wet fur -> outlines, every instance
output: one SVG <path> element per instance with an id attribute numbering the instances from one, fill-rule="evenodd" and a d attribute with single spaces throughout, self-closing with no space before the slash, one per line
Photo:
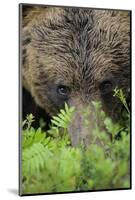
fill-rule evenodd
<path id="1" fill-rule="evenodd" d="M 32 96 L 37 105 L 43 109 L 47 113 L 51 116 L 57 113 L 59 109 L 63 106 L 63 101 L 57 100 L 57 96 L 54 89 L 59 83 L 71 87 L 71 92 L 70 97 L 67 101 L 71 105 L 77 105 L 81 104 L 85 106 L 89 104 L 92 100 L 100 100 L 106 113 L 114 119 L 119 119 L 122 107 L 120 105 L 119 101 L 114 98 L 111 93 L 105 96 L 101 94 L 99 87 L 104 80 L 111 80 L 113 84 L 113 88 L 118 87 L 123 89 L 127 97 L 129 98 L 130 78 L 130 12 L 126 11 L 96 10 L 94 9 L 72 8 L 30 7 L 26 13 L 24 9 L 23 24 L 23 33 L 22 37 L 23 41 L 23 65 L 22 69 L 23 77 L 23 86 Z"/>

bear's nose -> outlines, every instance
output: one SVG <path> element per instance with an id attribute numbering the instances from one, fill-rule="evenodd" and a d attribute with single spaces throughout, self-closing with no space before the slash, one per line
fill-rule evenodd
<path id="1" fill-rule="evenodd" d="M 73 116 L 72 121 L 68 129 L 69 134 L 71 138 L 71 142 L 74 147 L 79 146 L 77 145 L 84 144 L 86 146 L 90 143 L 90 139 L 89 137 L 90 133 L 89 133 L 90 131 L 85 125 L 84 121 L 85 119 L 83 115 L 80 113 L 82 112 L 76 111 Z"/>

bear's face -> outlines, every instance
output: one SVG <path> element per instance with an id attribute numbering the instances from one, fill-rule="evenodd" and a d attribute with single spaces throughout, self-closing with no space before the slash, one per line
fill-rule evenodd
<path id="1" fill-rule="evenodd" d="M 120 116 L 121 107 L 119 101 L 113 97 L 113 90 L 115 87 L 122 88 L 126 94 L 128 89 L 130 86 L 130 19 L 128 12 L 114 11 L 108 11 L 84 9 L 68 8 L 49 8 L 41 12 L 36 19 L 35 19 L 24 28 L 24 35 L 27 34 L 31 41 L 26 45 L 27 57 L 27 61 L 24 65 L 24 81 L 37 103 L 51 115 L 56 114 L 66 101 L 71 106 L 75 106 L 76 110 L 70 130 L 72 143 L 73 145 L 77 145 L 82 140 L 87 140 L 87 132 L 83 127 L 83 122 L 84 120 L 81 114 L 83 109 L 87 108 L 91 101 L 96 101 L 98 100 L 102 102 L 103 110 L 116 121 Z"/>

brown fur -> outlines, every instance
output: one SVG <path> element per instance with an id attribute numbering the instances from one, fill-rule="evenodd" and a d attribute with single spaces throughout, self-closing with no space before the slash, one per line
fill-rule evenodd
<path id="1" fill-rule="evenodd" d="M 71 137 L 73 145 L 77 145 L 82 139 L 86 140 L 87 136 L 83 128 L 78 125 L 83 123 L 83 118 L 81 115 L 80 110 L 88 106 L 92 100 L 100 100 L 106 113 L 116 120 L 120 118 L 121 111 L 121 107 L 118 101 L 112 95 L 112 91 L 116 86 L 123 89 L 127 96 L 130 85 L 130 12 L 126 11 L 96 10 L 79 8 L 37 7 L 33 7 L 23 16 L 23 66 L 22 70 L 23 76 L 23 85 L 31 94 L 35 100 L 36 103 L 50 115 L 55 115 L 64 104 L 64 100 L 59 97 L 56 91 L 58 85 L 63 85 L 70 88 L 70 93 L 67 99 L 65 99 L 69 105 L 77 107 L 74 122 L 75 125 L 72 124 Z M 111 82 L 112 86 L 111 90 L 105 94 L 101 94 L 101 86 L 106 81 Z M 72 130 L 76 129 L 79 126 L 79 131 L 74 134 Z M 81 116 L 80 120 L 77 116 Z"/>

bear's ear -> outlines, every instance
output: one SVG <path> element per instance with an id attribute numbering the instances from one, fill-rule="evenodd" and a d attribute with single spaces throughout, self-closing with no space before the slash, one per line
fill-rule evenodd
<path id="1" fill-rule="evenodd" d="M 47 8 L 44 6 L 45 7 L 40 6 L 36 7 L 38 6 L 23 5 L 22 8 L 22 26 L 24 27 L 26 26 L 30 23 L 40 15 L 42 11 L 43 11 Z"/>
<path id="2" fill-rule="evenodd" d="M 42 13 L 44 13 L 47 7 L 43 6 L 37 6 L 23 5 L 22 8 L 21 16 L 22 20 L 22 35 L 23 45 L 28 45 L 31 41 L 31 30 L 32 26 L 37 20 Z"/>
<path id="3" fill-rule="evenodd" d="M 31 14 L 35 8 L 32 6 L 27 6 L 23 5 L 22 8 L 22 25 L 23 27 L 27 26 L 28 22 L 29 23 L 31 19 L 29 15 L 31 15 Z"/>
<path id="4" fill-rule="evenodd" d="M 27 16 L 29 12 L 31 12 L 34 8 L 34 6 L 27 5 L 23 5 L 22 7 L 22 11 L 23 17 Z"/>

